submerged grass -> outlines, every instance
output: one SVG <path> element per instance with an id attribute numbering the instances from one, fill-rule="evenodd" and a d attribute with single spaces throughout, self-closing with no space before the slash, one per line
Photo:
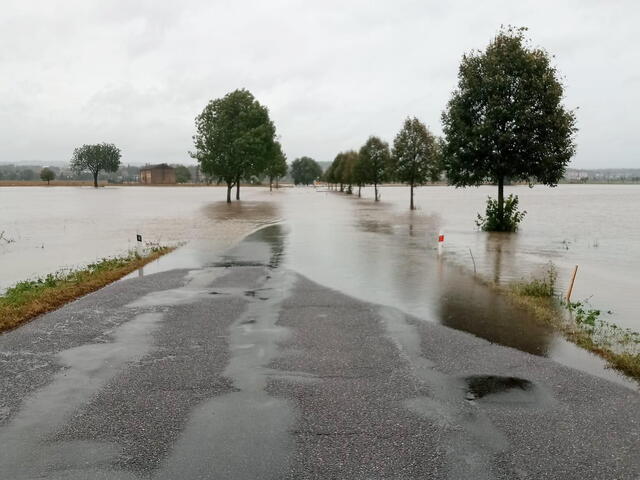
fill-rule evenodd
<path id="1" fill-rule="evenodd" d="M 598 355 L 604 359 L 613 367 L 640 382 L 640 333 L 616 325 L 600 319 L 601 311 L 590 308 L 588 301 L 569 303 L 561 301 L 556 290 L 557 270 L 550 263 L 544 278 L 537 278 L 513 283 L 507 287 L 496 287 L 511 298 L 514 303 L 529 310 L 540 320 L 562 333 L 565 338 L 581 347 Z"/>
<path id="2" fill-rule="evenodd" d="M 0 332 L 14 328 L 27 321 L 39 315 L 58 308 L 71 301 L 101 288 L 140 268 L 148 263 L 173 250 L 175 247 L 154 246 L 145 254 L 141 256 L 134 251 L 125 256 L 110 258 L 105 258 L 81 269 L 50 274 L 42 278 L 23 281 L 8 289 L 0 298 Z"/>

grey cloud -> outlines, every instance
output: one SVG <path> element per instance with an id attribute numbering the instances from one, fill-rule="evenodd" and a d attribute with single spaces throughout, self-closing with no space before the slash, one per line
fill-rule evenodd
<path id="1" fill-rule="evenodd" d="M 26 2 L 8 0 L 0 20 L 0 162 L 66 161 L 76 145 L 96 141 L 113 141 L 123 148 L 124 160 L 131 163 L 188 161 L 194 117 L 208 101 L 238 87 L 249 88 L 271 111 L 289 159 L 306 154 L 326 161 L 341 149 L 357 148 L 373 132 L 391 141 L 406 115 L 416 115 L 440 134 L 440 114 L 456 84 L 458 64 L 463 53 L 484 47 L 502 24 L 527 25 L 533 43 L 551 51 L 567 85 L 566 103 L 569 108 L 579 107 L 579 147 L 574 167 L 638 166 L 636 137 L 639 125 L 633 107 L 640 99 L 637 86 L 640 72 L 636 35 L 640 9 L 633 1 L 446 2 L 402 0 L 398 1 L 304 2 L 290 0 L 256 1 L 104 1 Z"/>

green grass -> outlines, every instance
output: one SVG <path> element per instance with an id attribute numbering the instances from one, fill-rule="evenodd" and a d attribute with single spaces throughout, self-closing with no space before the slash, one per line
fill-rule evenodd
<path id="1" fill-rule="evenodd" d="M 175 247 L 153 247 L 143 257 L 132 251 L 126 256 L 106 258 L 80 269 L 49 274 L 44 277 L 20 282 L 6 290 L 0 298 L 0 332 L 14 328 L 27 321 L 46 312 L 56 309 L 69 302 L 105 286 L 140 268 L 148 263 L 173 250 Z"/>
<path id="2" fill-rule="evenodd" d="M 621 327 L 601 319 L 602 311 L 591 308 L 587 301 L 568 303 L 561 301 L 556 292 L 557 271 L 551 263 L 544 276 L 514 283 L 507 288 L 497 287 L 509 296 L 514 303 L 529 310 L 541 321 L 555 328 L 566 338 L 579 346 L 596 354 L 603 358 L 613 367 L 640 382 L 640 333 Z"/>

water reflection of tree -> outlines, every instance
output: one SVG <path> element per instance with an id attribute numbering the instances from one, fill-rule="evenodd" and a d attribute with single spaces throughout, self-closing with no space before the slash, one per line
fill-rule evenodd
<path id="1" fill-rule="evenodd" d="M 507 277 L 512 276 L 513 268 L 515 268 L 515 255 L 517 244 L 517 235 L 510 233 L 492 232 L 487 234 L 485 246 L 488 258 L 493 258 L 493 281 L 498 285 L 504 278 L 503 268 L 507 264 Z"/>
<path id="2" fill-rule="evenodd" d="M 242 201 L 229 204 L 225 202 L 213 202 L 203 207 L 203 211 L 208 218 L 218 221 L 225 221 L 230 220 L 234 221 L 261 222 L 267 223 L 279 219 L 280 215 L 280 211 L 279 207 L 276 203 L 267 201 L 253 202 Z"/>
<path id="3" fill-rule="evenodd" d="M 537 355 L 547 355 L 554 334 L 551 329 L 540 324 L 530 313 L 511 304 L 503 297 L 473 279 L 461 273 L 447 272 L 447 268 L 443 268 L 440 284 L 440 295 L 438 312 L 440 323 L 450 327 L 468 332 L 492 342 L 511 347 Z"/>
<path id="4" fill-rule="evenodd" d="M 393 304 L 404 310 L 429 320 L 433 320 L 456 329 L 466 331 L 487 340 L 538 355 L 546 355 L 554 334 L 551 329 L 542 326 L 527 312 L 513 306 L 503 297 L 480 283 L 468 273 L 438 257 L 435 253 L 436 236 L 442 220 L 438 217 L 421 214 L 399 214 L 391 209 L 375 209 L 355 208 L 354 213 L 354 224 L 357 230 L 371 235 L 357 247 L 365 252 L 359 252 L 357 269 L 361 278 L 362 288 L 385 289 L 379 301 Z M 515 252 L 515 240 L 511 234 L 487 234 L 487 257 L 493 260 L 495 278 L 500 280 L 505 263 L 513 263 Z"/>

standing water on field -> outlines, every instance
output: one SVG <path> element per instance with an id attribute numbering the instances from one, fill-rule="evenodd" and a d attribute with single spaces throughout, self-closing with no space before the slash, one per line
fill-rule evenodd
<path id="1" fill-rule="evenodd" d="M 145 273 L 172 268 L 193 268 L 209 262 L 229 246 L 259 226 L 279 221 L 287 223 L 283 264 L 317 282 L 362 299 L 395 307 L 425 320 L 438 322 L 492 341 L 561 362 L 618 381 L 625 381 L 614 371 L 608 370 L 600 359 L 563 340 L 557 334 L 474 279 L 471 253 L 480 276 L 503 284 L 542 275 L 550 260 L 558 269 L 558 286 L 564 290 L 574 264 L 579 264 L 573 300 L 589 299 L 594 308 L 602 309 L 604 319 L 640 331 L 638 284 L 636 274 L 640 269 L 640 186 L 564 186 L 553 188 L 508 187 L 507 193 L 517 193 L 527 214 L 518 234 L 491 234 L 478 231 L 473 222 L 478 212 L 483 212 L 487 195 L 495 195 L 495 188 L 457 189 L 446 187 L 424 187 L 416 190 L 417 211 L 409 211 L 409 188 L 382 187 L 382 201 L 374 203 L 370 189 L 363 189 L 363 199 L 312 188 L 287 188 L 272 192 L 262 188 L 244 189 L 242 202 L 224 203 L 224 189 L 177 187 L 109 187 L 101 189 L 70 187 L 0 188 L 0 231 L 13 242 L 0 241 L 0 290 L 27 278 L 89 263 L 105 256 L 121 254 L 136 246 L 136 233 L 141 233 L 146 241 L 168 244 L 188 241 L 189 247 L 161 259 L 160 266 L 146 266 Z M 443 254 L 437 255 L 437 236 L 442 229 L 445 237 Z"/>

